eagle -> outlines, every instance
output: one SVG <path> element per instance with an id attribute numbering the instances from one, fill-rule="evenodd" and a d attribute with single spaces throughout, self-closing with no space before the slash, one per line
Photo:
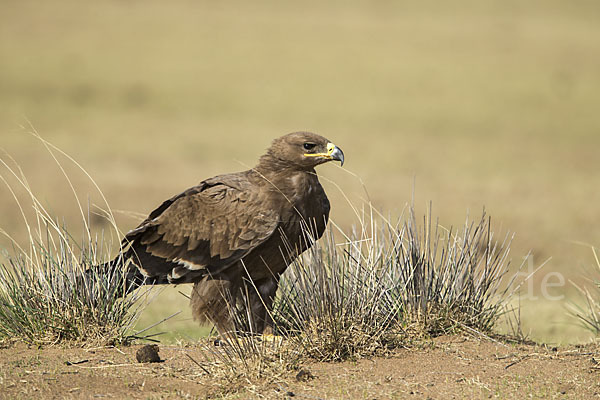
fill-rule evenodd
<path id="1" fill-rule="evenodd" d="M 250 310 L 249 330 L 269 335 L 273 331 L 272 308 L 280 277 L 289 265 L 323 235 L 329 218 L 330 203 L 315 171 L 316 166 L 334 160 L 344 163 L 344 152 L 323 136 L 309 132 L 294 132 L 275 139 L 255 167 L 245 171 L 215 176 L 166 200 L 137 227 L 126 234 L 122 243 L 121 265 L 125 265 L 127 279 L 135 287 L 144 284 L 173 284 L 194 283 L 190 301 L 193 317 L 201 323 L 212 322 L 220 332 L 234 330 L 233 318 L 243 301 Z"/>

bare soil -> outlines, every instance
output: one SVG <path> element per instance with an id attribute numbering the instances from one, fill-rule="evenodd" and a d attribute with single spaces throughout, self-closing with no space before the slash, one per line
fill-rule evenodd
<path id="1" fill-rule="evenodd" d="M 386 356 L 339 363 L 305 363 L 300 370 L 284 371 L 276 377 L 254 381 L 233 378 L 229 383 L 220 376 L 209 375 L 195 360 L 205 360 L 203 346 L 160 346 L 161 363 L 137 363 L 135 354 L 142 346 L 88 349 L 55 347 L 39 348 L 18 344 L 0 349 L 0 398 L 45 398 L 124 398 L 141 399 L 174 398 L 361 399 L 534 398 L 600 398 L 600 348 L 594 345 L 553 348 L 538 345 L 508 344 L 486 339 L 458 336 L 447 336 L 434 339 L 409 349 L 400 349 Z"/>

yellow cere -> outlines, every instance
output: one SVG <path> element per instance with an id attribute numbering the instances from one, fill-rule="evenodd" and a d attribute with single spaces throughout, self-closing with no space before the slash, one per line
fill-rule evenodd
<path id="1" fill-rule="evenodd" d="M 332 154 L 336 147 L 333 143 L 329 142 L 327 145 L 327 154 L 330 155 Z"/>

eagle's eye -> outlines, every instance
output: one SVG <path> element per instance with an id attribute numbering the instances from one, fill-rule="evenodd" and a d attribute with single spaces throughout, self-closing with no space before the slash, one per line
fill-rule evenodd
<path id="1" fill-rule="evenodd" d="M 309 151 L 315 148 L 316 146 L 316 144 L 312 143 L 304 143 L 303 145 L 304 149 L 309 150 Z"/>

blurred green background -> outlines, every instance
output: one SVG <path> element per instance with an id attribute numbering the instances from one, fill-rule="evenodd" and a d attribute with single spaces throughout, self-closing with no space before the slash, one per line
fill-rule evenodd
<path id="1" fill-rule="evenodd" d="M 78 161 L 92 175 L 114 209 L 121 229 L 127 231 L 164 199 L 210 176 L 251 167 L 273 138 L 293 130 L 315 130 L 342 147 L 348 160 L 343 170 L 327 164 L 319 172 L 333 205 L 332 219 L 346 229 L 358 222 L 345 196 L 359 208 L 367 198 L 385 215 L 399 216 L 413 197 L 419 213 L 425 212 L 429 200 L 444 226 L 461 225 L 467 213 L 477 218 L 485 206 L 500 237 L 508 231 L 516 232 L 512 255 L 516 266 L 531 249 L 534 266 L 552 258 L 524 289 L 521 301 L 524 327 L 534 339 L 574 343 L 590 336 L 563 312 L 566 301 L 580 301 L 568 280 L 586 284 L 583 274 L 594 266 L 592 251 L 583 244 L 600 245 L 600 156 L 600 3 L 596 1 L 387 1 L 224 2 L 202 1 L 120 1 L 89 2 L 61 1 L 0 1 L 0 146 L 17 160 L 40 199 L 77 234 L 79 213 L 67 182 L 42 145 L 27 133 L 33 128 Z M 144 324 L 182 308 L 183 314 L 161 328 L 196 337 L 184 297 L 177 292 L 186 287 L 168 290 L 144 313 Z M 11 192 L 0 186 L 0 226 L 20 241 L 26 229 Z M 102 205 L 101 199 L 83 174 L 70 167 L 66 168 L 83 202 Z M 542 285 L 549 272 L 560 272 L 566 284 L 547 289 L 551 297 L 569 296 L 559 302 L 542 295 Z M 98 232 L 105 228 L 100 218 L 91 218 Z"/>

